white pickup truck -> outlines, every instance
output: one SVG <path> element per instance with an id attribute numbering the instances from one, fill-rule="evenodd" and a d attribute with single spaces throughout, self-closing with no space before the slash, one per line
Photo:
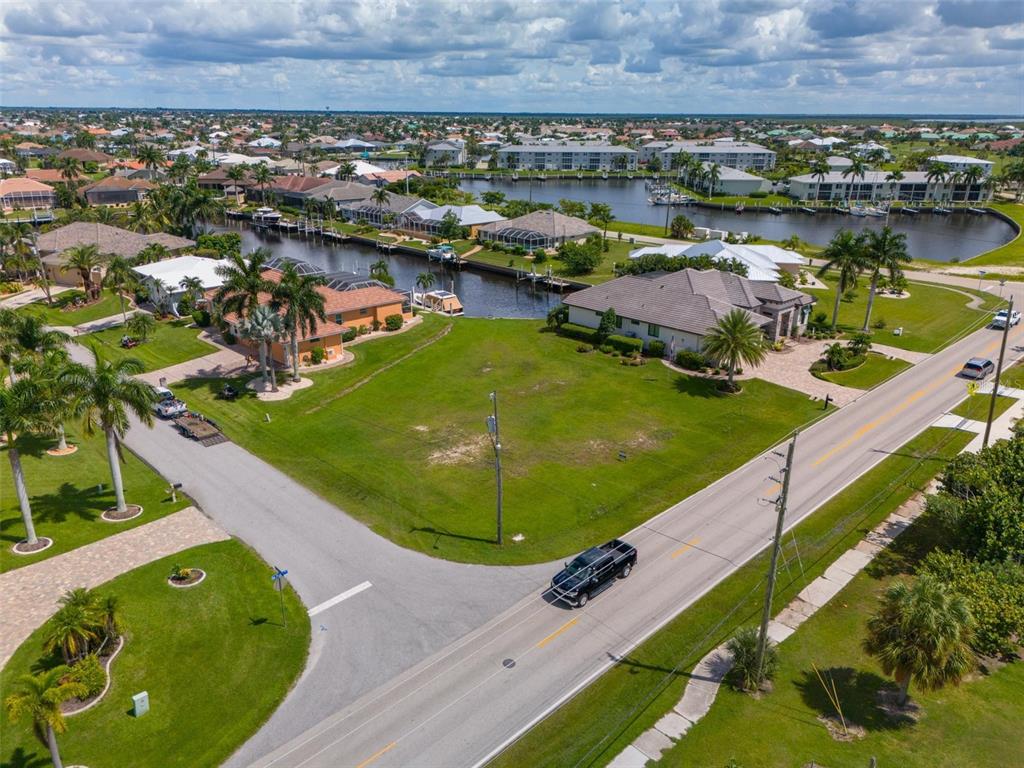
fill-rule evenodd
<path id="1" fill-rule="evenodd" d="M 161 418 L 168 419 L 183 415 L 188 412 L 187 405 L 182 401 L 176 398 L 172 392 L 165 387 L 154 387 L 157 399 L 153 406 L 154 413 Z"/>
<path id="2" fill-rule="evenodd" d="M 1018 310 L 1009 311 L 1005 308 L 996 313 L 991 324 L 991 328 L 1002 330 L 1006 328 L 1008 323 L 1011 328 L 1021 322 L 1021 314 Z"/>

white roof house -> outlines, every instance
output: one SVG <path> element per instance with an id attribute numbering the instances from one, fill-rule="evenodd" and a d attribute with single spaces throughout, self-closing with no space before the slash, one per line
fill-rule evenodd
<path id="1" fill-rule="evenodd" d="M 986 176 L 990 174 L 995 164 L 991 161 L 969 156 L 942 154 L 929 157 L 928 162 L 943 165 L 955 171 L 964 171 L 968 168 L 974 166 L 980 167 Z"/>
<path id="2" fill-rule="evenodd" d="M 807 261 L 797 253 L 772 245 L 759 245 L 731 244 L 721 240 L 712 240 L 707 242 L 692 244 L 668 244 L 641 248 L 630 252 L 629 257 L 635 259 L 651 254 L 663 254 L 670 257 L 707 255 L 717 260 L 728 260 L 734 258 L 746 265 L 748 272 L 747 279 L 754 281 L 777 282 L 781 270 L 796 273 Z"/>
<path id="3" fill-rule="evenodd" d="M 281 141 L 265 135 L 252 141 L 248 142 L 248 146 L 259 148 L 277 148 L 281 146 Z"/>
<path id="4" fill-rule="evenodd" d="M 452 205 L 435 206 L 425 201 L 424 203 L 416 206 L 406 212 L 406 216 L 414 216 L 423 222 L 429 222 L 440 223 L 446 214 L 450 212 L 456 215 L 461 226 L 472 226 L 505 220 L 506 218 L 495 212 L 487 210 L 477 205 L 466 205 L 462 206 Z"/>
<path id="5" fill-rule="evenodd" d="M 17 166 L 14 162 L 8 159 L 0 157 L 0 171 L 7 173 L 15 171 Z"/>
<path id="6" fill-rule="evenodd" d="M 175 313 L 178 304 L 185 292 L 180 283 L 187 277 L 199 277 L 205 291 L 223 286 L 223 279 L 216 273 L 216 268 L 226 262 L 222 260 L 186 255 L 153 263 L 134 267 L 133 271 L 138 274 L 150 292 L 150 298 L 154 304 L 168 304 Z"/>

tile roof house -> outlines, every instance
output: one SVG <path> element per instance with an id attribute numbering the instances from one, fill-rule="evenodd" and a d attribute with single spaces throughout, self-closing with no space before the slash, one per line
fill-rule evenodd
<path id="1" fill-rule="evenodd" d="M 505 221 L 505 218 L 496 212 L 485 209 L 477 205 L 466 205 L 462 206 L 452 205 L 438 206 L 428 203 L 414 207 L 403 214 L 401 226 L 405 228 L 432 233 L 437 233 L 445 216 L 450 213 L 456 217 L 459 225 L 470 230 L 470 237 L 475 237 L 479 227 L 483 224 Z"/>
<path id="2" fill-rule="evenodd" d="M 61 169 L 51 168 L 30 168 L 26 170 L 25 177 L 41 182 L 51 184 L 57 183 L 64 184 L 68 182 L 62 175 Z M 79 172 L 74 177 L 74 182 L 81 182 L 89 179 L 89 177 Z"/>
<path id="3" fill-rule="evenodd" d="M 656 254 L 664 254 L 670 257 L 709 255 L 717 261 L 739 260 L 747 267 L 747 279 L 754 281 L 766 281 L 777 282 L 781 271 L 786 271 L 796 276 L 801 266 L 806 266 L 807 260 L 795 252 L 772 245 L 758 245 L 734 244 L 718 239 L 692 244 L 667 244 L 643 247 L 630 252 L 629 259 L 638 259 L 645 255 Z"/>
<path id="4" fill-rule="evenodd" d="M 620 334 L 642 339 L 645 344 L 655 339 L 662 341 L 669 356 L 682 349 L 700 350 L 707 332 L 730 312 L 738 308 L 747 313 L 752 321 L 771 339 L 799 334 L 806 323 L 815 300 L 812 296 L 771 283 L 755 281 L 724 271 L 683 269 L 677 272 L 657 272 L 634 276 L 625 276 L 566 296 L 564 302 L 569 308 L 569 322 L 595 329 L 599 326 L 602 314 L 611 307 L 618 316 Z"/>
<path id="5" fill-rule="evenodd" d="M 478 236 L 483 240 L 496 241 L 511 245 L 522 245 L 531 249 L 552 247 L 564 242 L 580 240 L 601 230 L 582 219 L 562 214 L 553 210 L 533 211 L 517 218 L 483 224 L 478 227 Z"/>
<path id="6" fill-rule="evenodd" d="M 0 179 L 0 208 L 5 212 L 18 209 L 46 209 L 54 207 L 56 198 L 53 187 L 30 178 L 16 178 Z"/>
<path id="7" fill-rule="evenodd" d="M 369 199 L 339 205 L 339 212 L 349 220 L 358 221 L 366 221 L 372 224 L 379 226 L 396 221 L 405 213 L 415 207 L 429 206 L 434 204 L 416 197 L 406 196 L 388 192 L 387 203 L 381 204 Z"/>
<path id="8" fill-rule="evenodd" d="M 81 188 L 79 192 L 86 200 L 89 205 L 126 205 L 140 201 L 152 190 L 156 188 L 156 184 L 144 179 L 132 179 L 120 176 L 109 176 Z"/>
<path id="9" fill-rule="evenodd" d="M 51 280 L 57 284 L 77 286 L 82 282 L 75 272 L 63 272 L 61 268 L 65 260 L 63 255 L 66 250 L 82 245 L 96 245 L 101 254 L 115 255 L 132 258 L 150 244 L 162 244 L 174 253 L 195 245 L 194 241 L 165 233 L 142 234 L 95 222 L 75 222 L 37 236 L 37 246 L 44 266 Z M 102 269 L 97 272 L 102 277 Z"/>
<path id="10" fill-rule="evenodd" d="M 94 163 L 103 164 L 115 161 L 114 157 L 108 154 L 94 150 L 83 148 L 73 148 L 62 151 L 57 155 L 57 159 L 72 158 L 77 160 L 82 163 Z"/>

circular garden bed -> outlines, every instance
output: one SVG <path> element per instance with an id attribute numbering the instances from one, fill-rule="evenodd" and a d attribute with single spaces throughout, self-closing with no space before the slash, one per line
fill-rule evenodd
<path id="1" fill-rule="evenodd" d="M 124 512 L 118 511 L 116 507 L 110 508 L 104 511 L 101 515 L 101 519 L 107 522 L 121 522 L 133 519 L 143 514 L 143 507 L 139 505 L 129 504 Z"/>
<path id="2" fill-rule="evenodd" d="M 25 541 L 21 541 L 17 543 L 12 547 L 12 551 L 16 554 L 21 555 L 31 555 L 45 550 L 52 546 L 53 540 L 47 537 L 38 537 L 36 544 L 30 545 Z"/>
<path id="3" fill-rule="evenodd" d="M 195 586 L 205 580 L 206 576 L 206 572 L 201 569 L 195 568 L 188 568 L 184 569 L 176 569 L 176 572 L 167 578 L 167 582 L 173 587 L 178 588 L 187 588 Z"/>

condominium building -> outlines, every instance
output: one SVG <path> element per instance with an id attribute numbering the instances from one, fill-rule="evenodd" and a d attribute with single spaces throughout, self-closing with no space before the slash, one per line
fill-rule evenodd
<path id="1" fill-rule="evenodd" d="M 821 177 L 811 174 L 791 177 L 789 195 L 797 200 L 841 201 L 881 201 L 890 199 L 907 202 L 976 202 L 990 199 L 992 191 L 985 183 L 972 184 L 930 181 L 926 171 L 907 171 L 899 181 L 891 180 L 889 171 L 866 171 L 863 177 L 850 175 L 844 176 L 842 172 L 833 171 Z"/>
<path id="2" fill-rule="evenodd" d="M 538 143 L 504 146 L 496 151 L 498 168 L 528 170 L 601 171 L 636 170 L 638 153 L 630 148 L 616 145 L 581 142 L 543 142 Z"/>
<path id="3" fill-rule="evenodd" d="M 694 140 L 670 142 L 659 141 L 647 143 L 640 149 L 639 160 L 646 163 L 657 157 L 663 169 L 672 168 L 677 163 L 676 157 L 681 154 L 689 154 L 699 161 L 740 170 L 766 171 L 774 168 L 777 154 L 768 148 L 754 143 L 729 139 L 720 139 L 713 141 L 698 141 Z"/>
<path id="4" fill-rule="evenodd" d="M 927 162 L 942 165 L 957 173 L 966 171 L 968 168 L 976 166 L 981 169 L 985 177 L 990 176 L 995 164 L 991 161 L 969 156 L 953 155 L 944 154 L 929 157 Z"/>

